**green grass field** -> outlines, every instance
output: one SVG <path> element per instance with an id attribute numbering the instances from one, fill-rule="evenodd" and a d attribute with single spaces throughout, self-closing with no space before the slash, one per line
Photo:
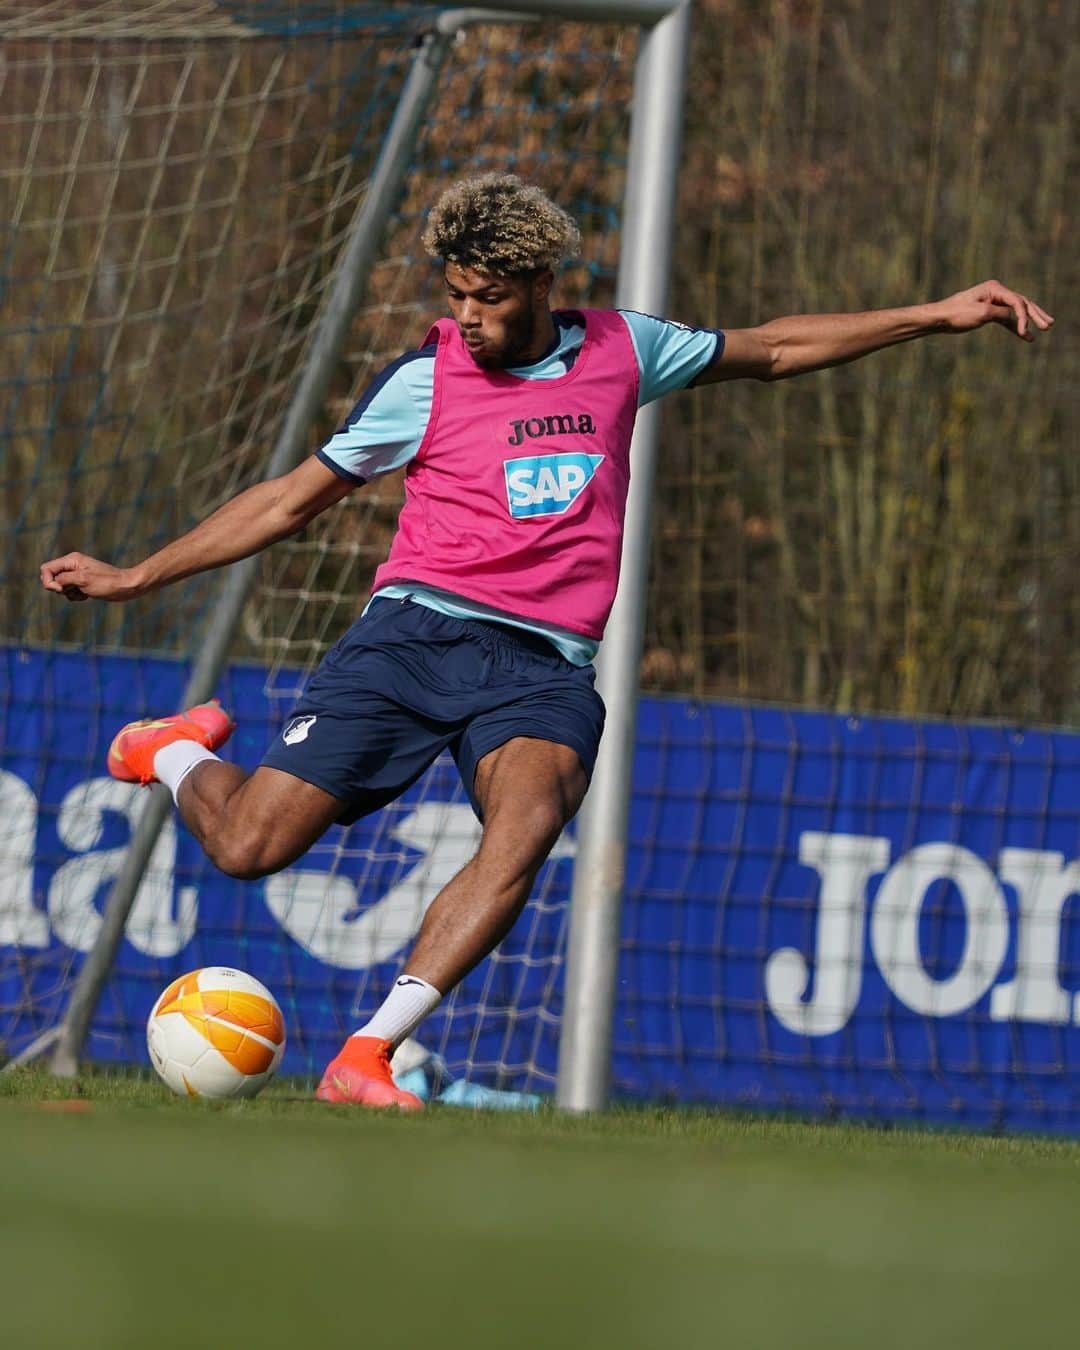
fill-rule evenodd
<path id="1" fill-rule="evenodd" d="M 436 1108 L 421 1116 L 386 1116 L 322 1106 L 284 1083 L 252 1102 L 217 1106 L 180 1100 L 146 1077 L 89 1076 L 78 1094 L 35 1070 L 0 1076 L 0 1343 L 5 1347 L 338 1347 L 679 1347 L 777 1348 L 1020 1347 L 1067 1344 L 1076 1336 L 1080 1148 L 1066 1143 L 804 1125 L 695 1112 L 615 1112 L 602 1117 L 508 1116 Z"/>

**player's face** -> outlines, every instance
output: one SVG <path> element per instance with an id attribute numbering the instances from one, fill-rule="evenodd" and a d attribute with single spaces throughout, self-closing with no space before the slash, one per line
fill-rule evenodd
<path id="1" fill-rule="evenodd" d="M 547 303 L 552 277 L 550 272 L 524 277 L 498 277 L 447 262 L 444 273 L 450 312 L 474 361 L 486 369 L 528 364 L 539 358 L 550 344 L 552 323 Z"/>

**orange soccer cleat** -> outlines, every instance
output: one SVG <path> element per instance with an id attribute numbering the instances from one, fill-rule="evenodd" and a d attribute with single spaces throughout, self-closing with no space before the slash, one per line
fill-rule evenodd
<path id="1" fill-rule="evenodd" d="M 181 740 L 191 740 L 210 750 L 215 750 L 227 740 L 235 728 L 233 720 L 216 699 L 208 703 L 198 705 L 185 712 L 158 719 L 146 719 L 128 723 L 117 733 L 108 751 L 107 765 L 110 775 L 122 781 L 137 782 L 146 785 L 158 781 L 153 768 L 154 755 L 165 746 Z"/>
<path id="2" fill-rule="evenodd" d="M 351 1036 L 337 1057 L 327 1066 L 316 1092 L 317 1099 L 329 1103 L 351 1103 L 376 1108 L 397 1107 L 403 1110 L 422 1110 L 424 1104 L 415 1094 L 402 1090 L 394 1084 L 390 1064 L 391 1041 L 371 1036 Z"/>

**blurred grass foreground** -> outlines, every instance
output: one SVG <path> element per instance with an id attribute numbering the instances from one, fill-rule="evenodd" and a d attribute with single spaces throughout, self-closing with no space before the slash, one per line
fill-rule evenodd
<path id="1" fill-rule="evenodd" d="M 173 1099 L 159 1083 L 135 1076 L 87 1078 L 74 1099 L 37 1070 L 0 1078 L 5 1344 L 13 1347 L 336 1346 L 558 1347 L 777 1350 L 900 1350 L 911 1345 L 989 1350 L 1068 1342 L 1073 1317 L 1072 1272 L 1080 1255 L 1080 1231 L 1075 1220 L 1080 1153 L 1073 1144 L 799 1124 L 696 1112 L 616 1111 L 604 1117 L 493 1115 L 437 1108 L 410 1118 L 321 1106 L 296 1085 L 277 1084 L 253 1102 L 215 1105 Z"/>

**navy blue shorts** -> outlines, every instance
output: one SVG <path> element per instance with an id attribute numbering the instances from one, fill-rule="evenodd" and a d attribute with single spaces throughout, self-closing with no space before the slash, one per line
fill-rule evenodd
<path id="1" fill-rule="evenodd" d="M 310 782 L 349 804 L 339 820 L 345 825 L 399 797 L 447 747 L 456 763 L 474 809 L 480 815 L 473 789 L 479 759 L 514 737 L 531 737 L 572 747 L 591 777 L 604 721 L 604 706 L 594 687 L 594 668 L 574 666 L 538 635 L 494 623 L 449 617 L 416 602 L 387 599 L 376 600 L 325 657 L 262 763 Z"/>

